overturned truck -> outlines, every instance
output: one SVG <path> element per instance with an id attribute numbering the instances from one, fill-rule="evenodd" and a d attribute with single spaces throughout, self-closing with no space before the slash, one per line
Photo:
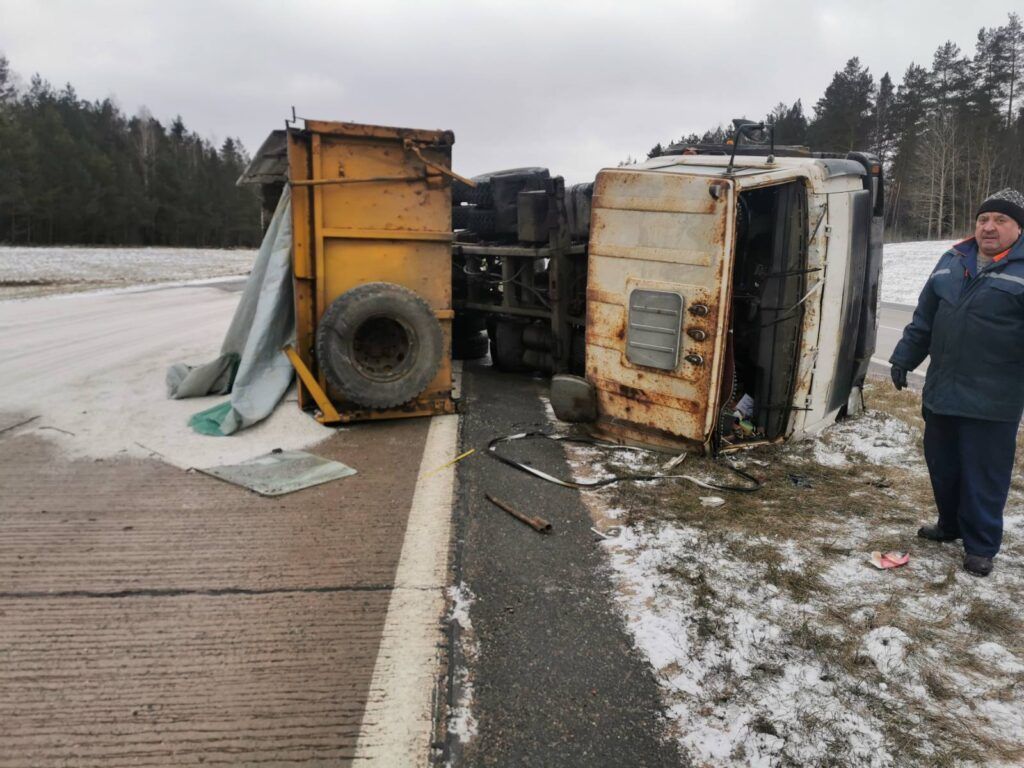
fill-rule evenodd
<path id="1" fill-rule="evenodd" d="M 450 170 L 452 133 L 311 121 L 267 139 L 243 180 L 260 183 L 270 204 L 285 182 L 298 192 L 293 210 L 297 345 L 291 359 L 302 377 L 299 402 L 327 422 L 451 412 L 449 357 L 491 357 L 494 366 L 507 371 L 541 371 L 552 375 L 552 402 L 560 418 L 592 422 L 604 436 L 664 447 L 699 446 L 710 453 L 817 432 L 857 403 L 874 347 L 881 259 L 883 184 L 881 164 L 869 154 L 825 155 L 767 145 L 678 147 L 641 165 L 604 169 L 593 183 L 569 185 L 543 168 L 519 168 L 463 179 Z"/>
<path id="2" fill-rule="evenodd" d="M 883 178 L 879 160 L 863 152 L 833 157 L 753 145 L 738 153 L 736 147 L 685 147 L 640 165 L 602 170 L 594 183 L 569 187 L 543 169 L 520 169 L 478 177 L 476 189 L 455 189 L 454 222 L 465 225 L 453 244 L 454 302 L 458 327 L 468 335 L 487 327 L 494 365 L 507 370 L 540 370 L 553 374 L 552 399 L 557 415 L 568 420 L 594 420 L 600 432 L 616 438 L 669 447 L 698 444 L 710 452 L 816 432 L 857 403 L 875 344 L 882 235 Z"/>

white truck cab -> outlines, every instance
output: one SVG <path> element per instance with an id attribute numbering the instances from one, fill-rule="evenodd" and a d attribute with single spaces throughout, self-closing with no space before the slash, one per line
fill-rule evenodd
<path id="1" fill-rule="evenodd" d="M 641 165 L 601 170 L 594 185 L 588 263 L 585 378 L 595 391 L 598 428 L 618 438 L 660 445 L 700 444 L 713 453 L 755 441 L 789 439 L 819 431 L 845 410 L 852 391 L 862 384 L 874 345 L 881 251 L 881 170 L 876 160 L 863 154 L 843 158 L 686 154 L 659 157 Z"/>

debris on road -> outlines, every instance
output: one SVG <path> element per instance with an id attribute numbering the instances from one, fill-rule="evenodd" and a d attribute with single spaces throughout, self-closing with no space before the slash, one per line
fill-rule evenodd
<path id="1" fill-rule="evenodd" d="M 356 474 L 356 470 L 344 464 L 301 451 L 284 451 L 276 449 L 270 453 L 237 464 L 198 469 L 203 473 L 246 488 L 264 496 L 279 496 Z"/>
<path id="2" fill-rule="evenodd" d="M 700 498 L 701 505 L 704 507 L 718 507 L 724 505 L 725 501 L 722 497 L 714 496 L 704 496 Z"/>
<path id="3" fill-rule="evenodd" d="M 522 522 L 530 526 L 539 532 L 544 533 L 550 532 L 552 527 L 550 523 L 542 518 L 529 516 L 515 510 L 503 502 L 495 498 L 489 494 L 485 494 L 486 499 L 496 506 Z"/>
<path id="4" fill-rule="evenodd" d="M 730 485 L 701 479 L 690 475 L 661 473 L 647 474 L 633 474 L 610 477 L 591 481 L 568 480 L 556 477 L 529 465 L 501 455 L 497 450 L 499 445 L 517 440 L 546 439 L 565 443 L 591 446 L 610 451 L 629 451 L 635 453 L 661 455 L 660 451 L 640 447 L 624 445 L 588 438 L 541 432 L 526 432 L 495 438 L 488 443 L 488 453 L 497 460 L 507 465 L 559 486 L 581 490 L 602 488 L 618 482 L 627 481 L 639 482 L 678 479 L 686 480 L 702 488 L 713 490 L 741 492 L 755 492 L 763 486 L 759 480 L 732 464 L 724 463 L 726 468 L 749 483 L 749 485 Z"/>
<path id="5" fill-rule="evenodd" d="M 876 569 L 890 569 L 900 567 L 909 563 L 909 553 L 893 551 L 882 553 L 878 551 L 871 552 L 869 561 Z"/>
<path id="6" fill-rule="evenodd" d="M 448 462 L 426 473 L 423 477 L 429 477 L 446 469 L 473 454 L 476 452 L 476 448 L 471 448 Z"/>
<path id="7" fill-rule="evenodd" d="M 622 526 L 615 525 L 605 529 L 603 532 L 596 527 L 591 527 L 590 530 L 598 536 L 599 536 L 601 540 L 607 540 L 614 539 L 620 536 L 622 532 Z"/>

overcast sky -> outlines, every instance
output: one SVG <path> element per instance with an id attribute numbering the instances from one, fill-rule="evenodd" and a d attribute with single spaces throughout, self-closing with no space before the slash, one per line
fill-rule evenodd
<path id="1" fill-rule="evenodd" d="M 655 144 L 743 116 L 760 119 L 777 103 L 802 99 L 808 116 L 836 70 L 857 55 L 877 79 L 887 70 L 898 83 L 910 62 L 929 65 L 935 49 L 948 38 L 972 55 L 979 28 L 1003 25 L 1016 0 L 955 0 L 951 3 L 817 0 L 664 2 L 542 1 L 491 2 L 296 0 L 273 2 L 222 0 L 105 1 L 71 0 L 0 0 L 0 50 L 25 80 L 35 71 L 58 87 L 70 81 L 83 99 L 113 98 L 132 115 L 144 106 L 162 122 L 181 114 L 189 128 L 219 143 L 227 136 L 238 136 L 252 153 L 270 130 L 281 127 L 293 104 L 301 116 L 455 131 L 454 169 L 469 175 L 504 167 L 544 165 L 574 181 L 590 180 L 600 167 L 643 154 Z"/>

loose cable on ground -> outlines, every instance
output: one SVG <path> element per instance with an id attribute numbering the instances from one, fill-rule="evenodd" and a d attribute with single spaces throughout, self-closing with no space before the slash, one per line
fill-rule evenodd
<path id="1" fill-rule="evenodd" d="M 502 455 L 498 451 L 498 446 L 515 440 L 532 439 L 548 439 L 553 441 L 588 445 L 614 450 L 625 450 L 657 454 L 661 452 L 645 448 L 621 445 L 593 439 L 538 432 L 526 432 L 492 439 L 488 445 L 488 454 L 502 463 L 551 483 L 565 487 L 583 490 L 598 488 L 624 481 L 640 482 L 673 479 L 682 479 L 706 489 L 749 493 L 759 490 L 763 484 L 754 477 L 736 467 L 726 464 L 726 468 L 750 483 L 750 485 L 731 485 L 701 480 L 690 475 L 680 474 L 661 474 L 627 475 L 588 482 L 580 482 L 559 478 L 528 465 Z"/>

